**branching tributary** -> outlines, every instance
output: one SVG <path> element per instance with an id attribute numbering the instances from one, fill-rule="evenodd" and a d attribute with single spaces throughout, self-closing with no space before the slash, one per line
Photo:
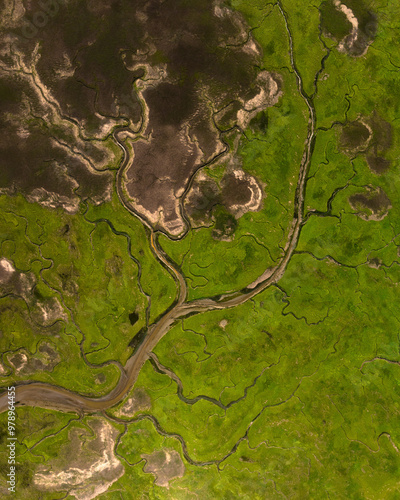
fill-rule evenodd
<path id="1" fill-rule="evenodd" d="M 114 389 L 106 395 L 99 398 L 90 398 L 51 384 L 32 382 L 20 383 L 16 388 L 16 400 L 18 405 L 29 405 L 65 411 L 72 411 L 80 413 L 91 413 L 108 409 L 121 401 L 129 392 L 135 383 L 141 369 L 155 347 L 161 339 L 178 320 L 186 316 L 211 311 L 234 307 L 244 303 L 281 279 L 297 246 L 304 219 L 304 204 L 306 181 L 312 155 L 316 130 L 316 121 L 313 97 L 309 97 L 304 91 L 302 79 L 294 60 L 292 36 L 285 11 L 279 1 L 277 6 L 283 16 L 288 36 L 291 67 L 296 77 L 298 90 L 308 110 L 309 117 L 307 138 L 300 166 L 294 205 L 294 212 L 288 238 L 281 261 L 274 268 L 267 279 L 260 278 L 258 283 L 240 291 L 216 297 L 187 301 L 187 286 L 183 275 L 177 270 L 158 246 L 157 236 L 147 222 L 133 209 L 125 198 L 122 186 L 123 173 L 130 160 L 130 153 L 124 142 L 127 130 L 122 128 L 114 132 L 114 138 L 124 154 L 117 176 L 117 192 L 121 203 L 149 228 L 151 248 L 158 259 L 171 273 L 177 284 L 177 297 L 173 307 L 168 310 L 157 322 L 149 326 L 143 341 L 128 360 Z M 0 395 L 0 412 L 7 410 L 7 391 Z M 104 220 L 112 228 L 111 222 Z M 315 85 L 319 74 L 317 72 Z"/>

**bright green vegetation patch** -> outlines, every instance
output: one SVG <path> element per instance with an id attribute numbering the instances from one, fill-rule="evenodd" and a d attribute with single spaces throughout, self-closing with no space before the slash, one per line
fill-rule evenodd
<path id="1" fill-rule="evenodd" d="M 2 362 L 4 366 L 3 380 L 11 383 L 10 377 L 14 381 L 30 378 L 49 382 L 57 380 L 62 385 L 68 385 L 72 389 L 85 392 L 96 386 L 99 391 L 108 391 L 117 380 L 118 374 L 116 368 L 111 366 L 96 370 L 88 367 L 82 360 L 78 344 L 82 339 L 81 333 L 70 319 L 70 312 L 65 306 L 70 294 L 60 286 L 53 286 L 47 281 L 45 273 L 51 268 L 54 274 L 55 260 L 46 257 L 46 239 L 55 238 L 52 257 L 56 256 L 54 249 L 62 250 L 64 244 L 60 240 L 60 231 L 68 224 L 78 221 L 61 211 L 49 211 L 37 205 L 28 204 L 22 197 L 7 198 L 3 196 L 0 201 L 3 206 L 2 241 L 2 256 L 12 262 L 15 271 L 9 282 L 3 285 L 5 294 L 0 301 L 2 330 L 8 334 L 1 337 Z M 79 244 L 78 239 L 73 239 L 71 245 Z M 25 241 L 18 241 L 25 234 Z M 10 293 L 17 295 L 13 299 Z"/>
<path id="2" fill-rule="evenodd" d="M 273 265 L 267 249 L 252 236 L 245 235 L 236 237 L 233 241 L 216 241 L 212 236 L 210 229 L 200 229 L 193 232 L 191 237 L 187 236 L 190 240 L 190 250 L 185 254 L 183 263 L 181 267 L 190 287 L 189 292 L 189 298 L 194 298 L 220 294 L 224 292 L 234 291 L 244 287 L 250 282 L 254 281 L 263 271 L 265 265 Z M 165 238 L 163 244 L 166 250 Z"/>
<path id="3" fill-rule="evenodd" d="M 263 61 L 264 65 L 267 69 L 281 73 L 283 66 L 290 67 L 289 43 L 284 21 L 278 8 L 275 6 L 267 12 L 269 14 L 264 17 L 263 11 L 259 9 L 257 11 L 260 21 L 259 25 L 255 26 L 254 33 L 256 39 L 261 45 L 263 49 Z M 248 8 L 249 2 L 236 2 L 238 9 L 246 15 L 246 8 Z"/>
<path id="4" fill-rule="evenodd" d="M 370 253 L 375 250 L 384 247 L 387 243 L 380 233 L 381 222 L 377 221 L 365 221 L 353 214 L 342 214 L 340 222 L 336 218 L 326 217 L 312 217 L 303 230 L 301 238 L 298 247 L 299 251 L 309 252 L 319 259 L 323 259 L 330 256 L 341 264 L 348 266 L 357 266 L 366 262 Z M 388 234 L 392 233 L 391 227 L 388 225 Z"/>
<path id="5" fill-rule="evenodd" d="M 315 372 L 322 360 L 326 358 L 336 340 L 332 326 L 318 325 L 309 327 L 292 316 L 283 314 L 285 308 L 284 295 L 280 290 L 271 289 L 256 300 L 231 311 L 223 311 L 202 315 L 184 322 L 184 334 L 177 328 L 157 346 L 156 350 L 162 363 L 174 370 L 181 379 L 186 397 L 193 398 L 203 395 L 211 397 L 227 406 L 226 410 L 205 399 L 189 405 L 176 398 L 174 403 L 159 399 L 165 409 L 154 407 L 153 412 L 165 428 L 181 433 L 193 447 L 192 456 L 200 460 L 222 459 L 245 432 L 251 421 L 261 411 L 268 411 L 269 407 L 291 398 L 301 379 Z M 223 443 L 218 436 L 222 434 L 226 437 Z"/>
<path id="6" fill-rule="evenodd" d="M 190 398 L 206 395 L 226 404 L 240 397 L 259 375 L 254 385 L 247 389 L 246 397 L 233 405 L 222 415 L 218 406 L 204 399 L 192 405 L 185 404 L 172 394 L 158 399 L 152 410 L 167 431 L 180 433 L 193 448 L 189 448 L 192 458 L 207 460 L 223 458 L 232 448 L 234 442 L 248 430 L 247 437 L 221 465 L 225 480 L 235 471 L 235 492 L 245 497 L 249 470 L 263 479 L 253 485 L 255 498 L 264 498 L 270 491 L 269 483 L 276 485 L 270 498 L 278 497 L 279 491 L 288 496 L 318 497 L 322 484 L 328 493 L 344 498 L 355 496 L 381 498 L 388 484 L 395 488 L 395 476 L 400 465 L 396 448 L 399 437 L 397 427 L 397 384 L 391 382 L 398 370 L 397 301 L 398 265 L 390 267 L 392 284 L 382 287 L 386 271 L 364 265 L 354 269 L 325 260 L 319 261 L 309 255 L 295 255 L 278 289 L 265 292 L 257 299 L 236 309 L 209 313 L 188 319 L 174 329 L 157 347 L 156 351 L 163 365 L 173 369 L 182 381 L 185 397 Z M 208 437 L 205 443 L 198 436 Z M 330 475 L 324 474 L 329 466 Z"/>
<path id="7" fill-rule="evenodd" d="M 150 317 L 149 317 L 150 323 L 156 319 L 174 300 L 176 293 L 176 288 L 175 283 L 172 277 L 157 260 L 151 250 L 148 235 L 140 221 L 121 206 L 115 194 L 111 204 L 103 204 L 96 207 L 91 206 L 86 216 L 87 220 L 93 222 L 106 219 L 112 224 L 116 231 L 124 234 L 119 236 L 121 244 L 126 250 L 124 259 L 127 260 L 127 255 L 132 261 L 132 257 L 140 262 L 141 272 L 141 285 L 144 293 L 151 297 Z M 137 286 L 136 276 L 134 273 L 128 277 L 133 282 L 131 286 Z M 125 301 L 129 300 L 132 305 L 131 310 L 135 310 L 135 301 L 125 295 Z M 121 287 L 121 293 L 125 292 Z M 139 329 L 137 327 L 135 334 Z"/>
<path id="8" fill-rule="evenodd" d="M 159 315 L 172 301 L 175 295 L 175 285 L 172 278 L 155 259 L 150 250 L 144 230 L 129 214 L 124 223 L 123 210 L 119 208 L 120 218 L 106 205 L 92 209 L 85 215 L 69 215 L 60 209 L 50 210 L 27 202 L 21 197 L 7 198 L 3 196 L 0 201 L 3 205 L 1 229 L 2 243 L 2 256 L 10 261 L 16 270 L 5 291 L 17 294 L 15 298 L 6 295 L 0 299 L 1 315 L 1 328 L 10 333 L 1 338 L 3 356 L 4 380 L 13 381 L 31 379 L 58 383 L 67 388 L 94 395 L 109 391 L 118 380 L 119 372 L 115 366 L 106 366 L 98 369 L 88 366 L 82 358 L 81 349 L 86 355 L 89 362 L 98 364 L 111 360 L 126 361 L 131 350 L 128 346 L 135 334 L 146 325 L 146 311 L 149 301 L 148 296 L 154 299 L 154 306 L 150 312 L 149 321 Z M 112 215 L 110 222 L 105 221 L 107 214 Z M 142 273 L 139 281 L 139 265 Z M 132 318 L 137 318 L 133 325 Z M 45 352 L 50 347 L 50 354 Z"/>
<path id="9" fill-rule="evenodd" d="M 251 314 L 253 305 L 249 303 L 241 307 L 242 311 L 241 315 L 233 310 L 222 311 L 198 316 L 184 320 L 173 329 L 169 335 L 165 337 L 155 350 L 163 364 L 172 369 L 183 381 L 184 395 L 189 398 L 204 394 L 217 399 L 221 396 L 221 401 L 225 404 L 242 396 L 246 386 L 251 385 L 256 377 L 261 373 L 266 366 L 277 364 L 282 351 L 276 343 L 276 339 L 271 338 L 261 314 L 255 317 Z M 276 292 L 278 304 L 281 296 L 280 292 Z M 243 366 L 241 370 L 236 370 L 237 365 Z M 226 385 L 229 377 L 230 384 Z"/>
<path id="10" fill-rule="evenodd" d="M 264 183 L 265 187 L 267 203 L 270 198 L 277 198 L 286 210 L 290 210 L 293 202 L 295 188 L 307 130 L 306 107 L 304 101 L 299 97 L 296 87 L 296 81 L 294 75 L 283 71 L 283 94 L 278 103 L 266 111 L 268 115 L 268 126 L 265 133 L 246 131 L 246 137 L 240 142 L 239 153 L 243 161 L 243 168 Z M 273 214 L 271 222 L 279 226 L 278 220 L 285 226 L 286 218 L 282 218 L 281 214 Z M 267 213 L 264 219 L 271 220 Z"/>
<path id="11" fill-rule="evenodd" d="M 333 202 L 336 190 L 343 188 L 351 181 L 355 174 L 353 165 L 348 156 L 338 150 L 337 139 L 338 134 L 335 127 L 327 131 L 317 135 L 313 157 L 308 178 L 306 196 L 306 210 L 324 212 L 330 209 L 328 202 Z"/>
<path id="12" fill-rule="evenodd" d="M 315 77 L 321 65 L 322 58 L 326 55 L 326 51 L 319 37 L 319 29 L 320 17 L 316 2 L 305 2 L 301 0 L 284 0 L 282 4 L 287 16 L 288 24 L 292 34 L 295 63 L 302 76 L 304 90 L 308 95 L 312 95 L 315 90 L 314 83 Z"/>
<path id="13" fill-rule="evenodd" d="M 119 454 L 125 458 L 130 463 L 136 463 L 141 461 L 144 454 L 150 454 L 165 447 L 170 449 L 174 449 L 180 452 L 180 443 L 176 439 L 170 438 L 166 438 L 158 434 L 152 422 L 146 420 L 138 422 L 134 422 L 128 425 L 127 431 L 122 438 L 119 446 L 117 450 Z"/>
<path id="14" fill-rule="evenodd" d="M 319 127 L 330 128 L 336 122 L 346 122 L 348 109 L 352 106 L 355 95 L 359 93 L 359 89 L 350 76 L 360 77 L 362 63 L 362 59 L 353 59 L 333 49 L 325 63 L 324 70 L 321 75 L 318 86 L 318 91 L 315 97 L 314 102 L 317 119 L 317 124 Z M 364 111 L 368 103 L 364 101 Z M 365 79 L 363 79 L 362 89 L 365 84 Z M 346 74 L 346 78 L 343 78 L 342 74 Z"/>
<path id="15" fill-rule="evenodd" d="M 70 413 L 57 412 L 39 408 L 26 408 L 22 407 L 17 409 L 17 432 L 19 435 L 19 442 L 22 443 L 22 451 L 28 450 L 32 451 L 35 447 L 37 443 L 51 435 L 56 434 L 69 425 L 71 422 L 80 419 L 77 415 Z M 20 450 L 18 454 L 22 454 Z"/>

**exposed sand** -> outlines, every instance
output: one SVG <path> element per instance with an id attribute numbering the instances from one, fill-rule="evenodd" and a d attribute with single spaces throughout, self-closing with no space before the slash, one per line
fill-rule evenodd
<path id="1" fill-rule="evenodd" d="M 0 261 L 0 283 L 5 283 L 9 281 L 9 280 L 15 272 L 15 269 L 11 261 L 3 257 Z"/>
<path id="2" fill-rule="evenodd" d="M 108 490 L 109 487 L 123 475 L 125 469 L 114 454 L 114 446 L 118 431 L 106 421 L 94 418 L 89 423 L 96 435 L 94 439 L 88 435 L 88 431 L 81 429 L 74 429 L 69 432 L 71 440 L 62 445 L 59 462 L 67 456 L 70 457 L 67 463 L 54 465 L 51 462 L 45 466 L 40 466 L 33 479 L 34 486 L 42 490 L 63 491 L 72 488 L 70 494 L 74 496 L 79 500 L 91 500 Z M 82 433 L 87 437 L 82 439 Z"/>
<path id="3" fill-rule="evenodd" d="M 185 467 L 178 452 L 174 450 L 165 448 L 161 450 L 156 451 L 149 455 L 141 455 L 146 460 L 146 464 L 143 470 L 145 472 L 154 474 L 156 478 L 155 484 L 159 486 L 166 487 L 168 488 L 170 480 L 177 477 L 183 477 L 185 471 Z"/>

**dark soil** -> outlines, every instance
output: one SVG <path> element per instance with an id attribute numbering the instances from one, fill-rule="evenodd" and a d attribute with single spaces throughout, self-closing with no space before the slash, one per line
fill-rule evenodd
<path id="1" fill-rule="evenodd" d="M 95 174 L 88 170 L 86 165 L 80 158 L 57 145 L 52 138 L 58 134 L 46 126 L 39 120 L 26 120 L 26 112 L 22 106 L 23 96 L 28 94 L 32 107 L 40 108 L 39 104 L 26 82 L 2 78 L 0 82 L 0 91 L 8 100 L 0 100 L 0 188 L 10 188 L 29 195 L 34 189 L 43 188 L 49 192 L 58 194 L 70 198 L 74 196 L 75 185 L 71 177 L 79 184 L 78 194 L 86 198 L 101 197 L 110 181 L 109 173 Z M 28 133 L 22 136 L 18 133 L 22 125 Z M 14 116 L 12 121 L 6 118 L 6 112 Z M 93 146 L 88 146 L 88 150 L 93 150 Z"/>
<path id="2" fill-rule="evenodd" d="M 188 203 L 185 204 L 185 208 L 188 215 L 195 221 L 205 221 L 209 219 L 213 209 L 217 204 L 221 203 L 221 194 L 215 182 L 211 180 L 207 180 L 196 183 L 199 189 L 198 193 L 191 195 L 188 199 Z"/>
<path id="3" fill-rule="evenodd" d="M 145 473 L 153 473 L 156 477 L 155 485 L 167 487 L 170 480 L 176 477 L 182 477 L 185 471 L 185 467 L 179 454 L 177 451 L 170 449 L 164 449 L 154 452 L 150 455 L 141 455 L 146 460 L 146 464 L 143 469 Z"/>
<path id="4" fill-rule="evenodd" d="M 367 161 L 370 168 L 374 173 L 378 174 L 382 174 L 386 172 L 390 167 L 391 163 L 390 160 L 388 160 L 382 157 L 378 156 L 368 155 L 367 157 Z"/>
<path id="5" fill-rule="evenodd" d="M 133 312 L 129 314 L 129 319 L 130 323 L 132 326 L 138 321 L 139 317 L 139 315 L 135 312 Z"/>
<path id="6" fill-rule="evenodd" d="M 10 273 L 7 271 L 2 267 L 0 267 L 0 283 L 4 283 L 8 281 L 11 277 Z"/>
<path id="7" fill-rule="evenodd" d="M 352 206 L 360 206 L 366 208 L 370 210 L 374 213 L 379 213 L 386 210 L 390 207 L 391 203 L 389 199 L 383 190 L 380 187 L 378 190 L 371 193 L 360 193 L 350 196 L 349 201 Z"/>
<path id="8" fill-rule="evenodd" d="M 236 177 L 233 173 L 229 173 L 223 178 L 222 183 L 222 198 L 224 205 L 228 208 L 233 205 L 244 205 L 248 203 L 251 199 L 251 190 L 249 186 L 249 182 L 246 178 L 241 179 Z"/>
<path id="9" fill-rule="evenodd" d="M 104 2 L 71 0 L 59 3 L 58 12 L 30 39 L 24 38 L 23 27 L 13 30 L 18 37 L 17 48 L 29 57 L 40 40 L 40 54 L 36 69 L 40 79 L 58 102 L 64 118 L 80 122 L 87 137 L 101 133 L 102 117 L 115 118 L 123 116 L 136 123 L 141 119 L 142 110 L 134 83 L 145 76 L 144 67 L 165 64 L 168 80 L 154 81 L 143 92 L 149 112 L 149 124 L 146 133 L 152 136 L 151 142 L 135 142 L 134 147 L 134 163 L 126 172 L 128 194 L 147 211 L 154 213 L 162 209 L 165 221 L 173 224 L 180 218 L 175 205 L 175 196 L 182 191 L 200 163 L 207 161 L 223 147 L 219 134 L 212 121 L 212 114 L 215 110 L 224 109 L 220 117 L 221 124 L 233 127 L 240 101 L 249 99 L 260 91 L 256 79 L 261 63 L 261 54 L 247 52 L 241 45 L 246 41 L 250 29 L 241 17 L 221 4 L 222 17 L 215 16 L 215 0 L 174 0 L 111 0 Z M 71 198 L 76 194 L 87 200 L 100 199 L 112 182 L 109 174 L 95 175 L 81 157 L 57 145 L 53 137 L 73 147 L 73 137 L 49 123 L 42 105 L 25 81 L 16 77 L 0 80 L 0 188 L 5 187 L 28 194 L 37 188 Z M 94 141 L 86 140 L 83 152 L 94 165 L 104 159 L 104 154 Z M 42 10 L 41 1 L 24 2 L 27 20 L 33 21 L 35 13 Z M 23 96 L 27 96 L 33 117 L 22 108 Z M 11 112 L 15 118 L 12 124 L 2 117 Z M 25 137 L 19 133 L 20 124 L 25 128 Z"/>
<path id="10" fill-rule="evenodd" d="M 265 134 L 268 128 L 268 110 L 264 110 L 257 114 L 251 121 L 249 127 L 255 132 L 260 132 L 263 134 Z"/>
<path id="11" fill-rule="evenodd" d="M 373 137 L 372 146 L 373 144 L 375 154 L 382 153 L 389 149 L 392 144 L 392 125 L 388 122 L 383 119 L 374 111 L 370 120 L 370 124 L 373 131 Z"/>
<path id="12" fill-rule="evenodd" d="M 132 339 L 129 344 L 129 347 L 133 349 L 133 351 L 132 355 L 144 340 L 146 336 L 147 331 L 147 327 L 143 327 Z"/>
<path id="13" fill-rule="evenodd" d="M 341 136 L 340 141 L 342 147 L 346 149 L 352 150 L 356 150 L 363 147 L 370 135 L 368 128 L 364 124 L 359 121 L 355 121 L 349 123 L 343 127 Z"/>

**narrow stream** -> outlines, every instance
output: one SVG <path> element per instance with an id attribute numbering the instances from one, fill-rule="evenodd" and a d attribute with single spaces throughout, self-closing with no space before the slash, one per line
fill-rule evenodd
<path id="1" fill-rule="evenodd" d="M 124 156 L 117 174 L 116 187 L 119 199 L 126 209 L 141 220 L 151 231 L 150 243 L 154 253 L 162 265 L 168 269 L 177 283 L 177 297 L 174 307 L 168 311 L 154 324 L 149 326 L 144 339 L 127 362 L 115 388 L 106 395 L 99 398 L 89 398 L 55 385 L 28 381 L 16 386 L 16 400 L 18 405 L 39 406 L 45 408 L 82 413 L 90 413 L 107 409 L 117 404 L 129 393 L 136 381 L 141 369 L 155 347 L 165 334 L 169 331 L 176 321 L 188 315 L 234 307 L 244 303 L 281 279 L 297 246 L 304 219 L 304 205 L 306 181 L 312 156 L 316 130 L 316 120 L 313 99 L 305 93 L 301 76 L 296 66 L 293 54 L 293 41 L 286 14 L 279 0 L 277 5 L 284 19 L 288 36 L 290 57 L 292 69 L 296 77 L 298 90 L 307 107 L 309 116 L 307 137 L 300 166 L 295 197 L 294 212 L 287 243 L 284 249 L 284 256 L 268 278 L 260 281 L 254 288 L 246 288 L 242 291 L 224 295 L 218 298 L 209 298 L 186 301 L 187 291 L 185 278 L 172 264 L 160 249 L 154 232 L 146 220 L 141 217 L 124 197 L 122 186 L 122 175 L 130 159 L 128 148 L 120 137 L 126 131 L 125 127 L 114 132 L 114 139 L 123 151 Z M 7 410 L 7 391 L 0 394 L 0 412 Z M 110 221 L 104 220 L 115 234 L 129 236 L 124 233 L 116 232 Z"/>

